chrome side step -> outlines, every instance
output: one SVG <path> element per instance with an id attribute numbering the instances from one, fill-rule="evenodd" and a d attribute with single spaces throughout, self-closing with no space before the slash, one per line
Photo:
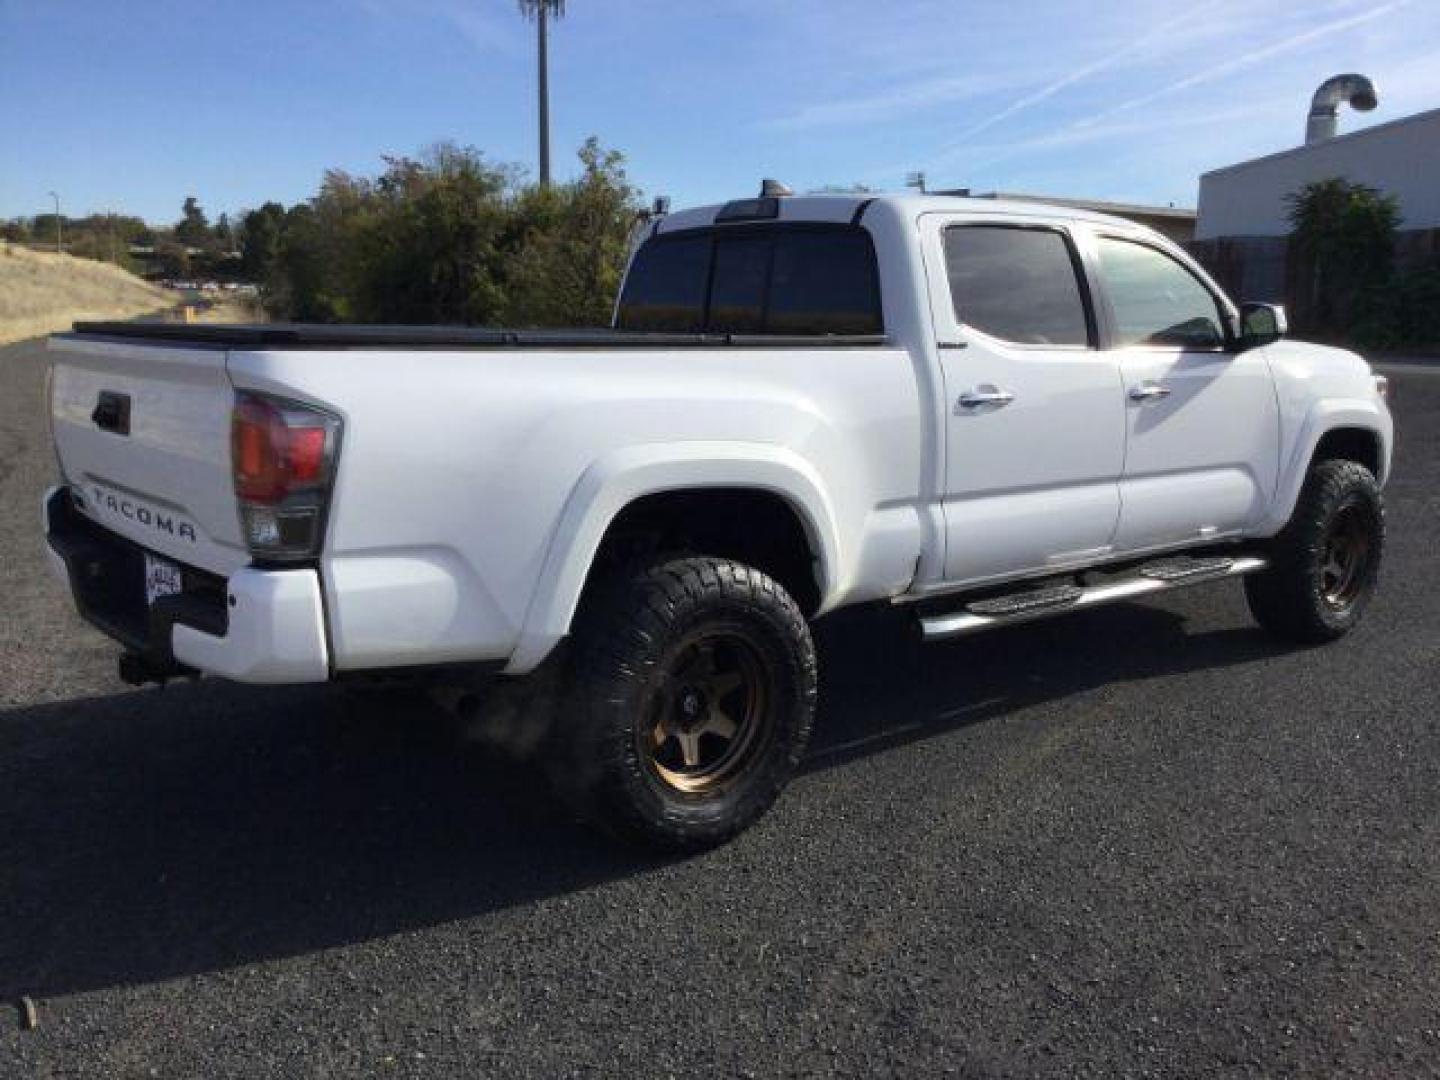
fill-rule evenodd
<path id="1" fill-rule="evenodd" d="M 966 611 L 974 615 L 1011 617 L 1027 613 L 1067 606 L 1073 603 L 1083 595 L 1084 591 L 1081 587 L 1073 585 L 1063 585 L 1058 587 L 1043 588 L 991 598 L 970 603 L 965 606 Z"/>
<path id="2" fill-rule="evenodd" d="M 1193 559 L 1173 559 L 1150 564 L 1141 568 L 1139 572 L 1142 576 L 1170 583 L 1195 580 L 1202 578 L 1226 576 L 1235 562 L 1233 558 L 1223 557 Z"/>
<path id="3" fill-rule="evenodd" d="M 1232 558 L 1173 560 L 1141 567 L 1136 576 L 1091 586 L 1063 586 L 1013 594 L 975 602 L 956 612 L 922 617 L 920 621 L 925 641 L 939 640 L 1130 599 L 1219 579 L 1238 577 L 1266 569 L 1268 562 L 1254 555 Z"/>

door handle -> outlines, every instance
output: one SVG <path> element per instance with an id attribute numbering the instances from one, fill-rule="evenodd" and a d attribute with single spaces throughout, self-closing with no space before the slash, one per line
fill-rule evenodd
<path id="1" fill-rule="evenodd" d="M 1015 397 L 1012 392 L 990 386 L 984 386 L 979 388 L 962 393 L 957 402 L 959 408 L 970 410 L 987 406 L 1002 407 L 1012 403 Z"/>
<path id="2" fill-rule="evenodd" d="M 1172 392 L 1172 388 L 1153 382 L 1145 382 L 1131 388 L 1128 395 L 1131 400 L 1139 402 L 1161 399 L 1169 396 Z"/>

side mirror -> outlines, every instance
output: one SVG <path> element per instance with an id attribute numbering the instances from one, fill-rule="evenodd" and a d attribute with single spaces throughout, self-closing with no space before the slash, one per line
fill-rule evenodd
<path id="1" fill-rule="evenodd" d="M 1285 336 L 1288 330 L 1288 323 L 1284 307 L 1276 304 L 1246 302 L 1241 305 L 1241 332 L 1240 347 L 1246 349 L 1269 344 Z"/>

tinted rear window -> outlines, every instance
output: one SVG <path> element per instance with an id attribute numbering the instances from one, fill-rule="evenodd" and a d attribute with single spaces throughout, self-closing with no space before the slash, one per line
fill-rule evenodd
<path id="1" fill-rule="evenodd" d="M 750 333 L 763 333 L 767 285 L 770 271 L 771 243 L 768 237 L 749 236 L 716 240 L 714 252 L 714 274 L 710 297 L 709 314 L 706 329 L 719 332 Z"/>
<path id="2" fill-rule="evenodd" d="M 618 328 L 637 330 L 705 330 L 717 332 L 789 334 L 793 335 L 878 334 L 884 330 L 873 247 L 867 233 L 854 227 L 780 228 L 720 230 L 648 240 L 637 253 L 625 285 L 617 322 Z"/>
<path id="3" fill-rule="evenodd" d="M 1005 226 L 964 226 L 949 227 L 944 234 L 945 259 L 955 313 L 959 321 L 1008 342 L 1041 345 L 1085 345 L 1089 343 L 1088 323 L 1075 267 L 1066 238 L 1054 230 Z"/>
<path id="4" fill-rule="evenodd" d="M 698 331 L 703 328 L 706 293 L 712 245 L 708 234 L 648 242 L 633 262 L 626 282 L 619 324 L 624 329 L 683 332 Z"/>
<path id="5" fill-rule="evenodd" d="M 857 230 L 842 232 L 796 232 L 776 238 L 766 328 L 769 332 L 791 334 L 875 334 L 882 330 L 874 257 L 868 235 Z"/>

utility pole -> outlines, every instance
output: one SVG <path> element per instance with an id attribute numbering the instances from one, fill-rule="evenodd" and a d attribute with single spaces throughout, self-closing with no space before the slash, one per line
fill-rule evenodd
<path id="1" fill-rule="evenodd" d="M 63 252 L 62 234 L 62 227 L 60 213 L 60 200 L 58 194 L 54 191 L 50 191 L 49 194 L 53 198 L 54 203 L 56 242 L 56 250 L 57 254 Z"/>
<path id="2" fill-rule="evenodd" d="M 565 15 L 565 0 L 518 0 L 519 9 L 525 18 L 535 20 L 537 27 L 539 141 L 539 183 L 542 188 L 548 188 L 551 184 L 548 76 L 548 27 L 551 16 L 559 18 Z"/>
<path id="3" fill-rule="evenodd" d="M 551 182 L 550 157 L 548 74 L 548 4 L 542 3 L 538 6 L 537 17 L 539 117 L 539 181 L 542 188 L 548 188 Z"/>

